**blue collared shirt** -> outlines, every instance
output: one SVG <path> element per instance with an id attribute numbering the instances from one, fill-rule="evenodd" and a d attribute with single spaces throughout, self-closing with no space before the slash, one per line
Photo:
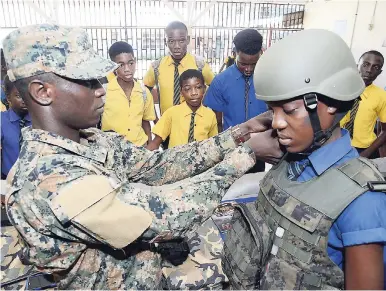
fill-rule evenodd
<path id="1" fill-rule="evenodd" d="M 386 251 L 385 247 L 386 243 L 386 197 L 385 193 L 368 191 L 361 195 L 348 206 L 339 216 L 330 229 L 328 239 L 328 252 L 329 256 L 336 265 L 343 269 L 344 265 L 344 247 L 373 243 L 379 243 L 384 245 L 384 265 L 386 265 Z M 350 136 L 346 130 L 342 130 L 342 137 L 335 141 L 322 147 L 311 154 L 308 158 L 310 161 L 310 166 L 306 167 L 297 180 L 300 182 L 304 182 L 322 174 L 331 167 L 336 167 L 349 160 L 359 156 L 357 151 L 351 145 Z M 385 280 L 386 278 L 386 267 L 385 269 Z M 384 285 L 386 288 L 386 279 Z"/>
<path id="2" fill-rule="evenodd" d="M 253 83 L 253 76 L 250 77 L 250 87 L 248 97 L 248 111 L 246 115 L 245 108 L 245 80 L 242 73 L 238 69 L 236 65 L 234 64 L 224 71 L 215 77 L 207 91 L 203 103 L 206 106 L 216 111 L 223 113 L 223 128 L 224 130 L 230 127 L 244 122 L 249 119 L 267 111 L 267 105 L 262 101 L 255 98 L 255 91 Z"/>
<path id="3" fill-rule="evenodd" d="M 1 173 L 6 176 L 17 159 L 19 155 L 19 149 L 20 129 L 19 120 L 22 118 L 11 109 L 1 112 L 1 144 L 2 150 L 1 163 L 2 161 L 1 169 Z M 28 113 L 25 117 L 26 122 L 26 126 L 31 126 L 31 119 Z"/>

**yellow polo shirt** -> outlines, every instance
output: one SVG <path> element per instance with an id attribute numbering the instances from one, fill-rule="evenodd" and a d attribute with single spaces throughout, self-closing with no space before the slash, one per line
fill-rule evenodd
<path id="1" fill-rule="evenodd" d="M 153 97 L 147 88 L 142 88 L 139 82 L 135 82 L 130 97 L 130 103 L 123 90 L 118 83 L 116 76 L 115 78 L 111 78 L 107 86 L 106 102 L 103 115 L 102 116 L 102 130 L 107 131 L 112 130 L 124 136 L 128 140 L 136 145 L 141 146 L 147 142 L 148 138 L 142 127 L 142 120 L 150 121 L 155 120 L 155 115 Z M 144 89 L 146 93 L 146 103 L 143 94 Z"/>
<path id="2" fill-rule="evenodd" d="M 359 148 L 367 148 L 374 142 L 377 137 L 374 131 L 375 125 L 378 117 L 381 123 L 386 123 L 386 91 L 377 86 L 373 84 L 368 86 L 362 94 L 357 113 L 355 118 L 354 125 L 354 129 L 352 142 L 352 146 Z M 341 124 L 342 128 L 350 119 L 350 111 L 342 120 L 340 124 Z"/>
<path id="3" fill-rule="evenodd" d="M 157 124 L 153 127 L 152 132 L 161 137 L 164 141 L 168 136 L 170 137 L 169 144 L 169 148 L 188 143 L 189 130 L 192 111 L 185 102 L 184 102 L 179 105 L 174 106 L 170 108 L 162 115 Z M 202 105 L 196 112 L 195 119 L 194 137 L 195 141 L 202 141 L 218 134 L 216 114 L 211 109 Z"/>
<path id="4" fill-rule="evenodd" d="M 169 55 L 162 58 L 158 69 L 159 73 L 158 81 L 160 86 L 160 94 L 161 98 L 160 103 L 161 115 L 169 108 L 173 106 L 174 82 L 174 62 L 171 56 Z M 189 69 L 198 69 L 196 63 L 195 57 L 191 54 L 187 53 L 178 66 L 178 70 L 180 75 L 185 71 Z M 151 65 L 144 78 L 144 84 L 149 87 L 155 87 L 155 76 L 153 66 Z M 214 75 L 209 65 L 205 62 L 202 72 L 206 85 L 210 85 L 214 77 Z M 185 101 L 184 100 L 183 96 L 181 96 L 181 102 Z"/>

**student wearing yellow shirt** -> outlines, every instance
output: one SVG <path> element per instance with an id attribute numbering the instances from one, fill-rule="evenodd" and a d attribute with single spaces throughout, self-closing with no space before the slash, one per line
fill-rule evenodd
<path id="1" fill-rule="evenodd" d="M 379 149 L 386 144 L 386 92 L 372 83 L 382 73 L 382 69 L 384 62 L 384 57 L 379 51 L 368 51 L 362 55 L 359 61 L 359 71 L 366 86 L 365 90 L 357 101 L 354 103 L 353 108 L 344 118 L 341 122 L 341 126 L 345 128 L 349 131 L 352 138 L 352 145 L 357 149 L 361 156 L 369 158 L 375 158 L 379 157 Z M 379 119 L 381 128 L 381 133 L 377 136 L 374 131 L 377 119 Z"/>
<path id="2" fill-rule="evenodd" d="M 169 148 L 189 143 L 195 141 L 202 141 L 218 134 L 217 123 L 216 116 L 212 110 L 202 105 L 202 101 L 205 91 L 204 76 L 197 70 L 190 69 L 181 74 L 180 81 L 181 92 L 184 98 L 185 102 L 170 108 L 163 114 L 152 130 L 155 135 L 154 139 L 147 148 L 150 150 L 158 149 L 161 143 L 169 137 Z"/>
<path id="3" fill-rule="evenodd" d="M 181 22 L 176 21 L 171 23 L 166 27 L 165 32 L 166 36 L 165 41 L 165 45 L 168 47 L 170 54 L 152 63 L 144 78 L 144 83 L 151 91 L 154 86 L 157 86 L 159 97 L 161 115 L 168 109 L 174 105 L 177 105 L 184 101 L 184 97 L 180 95 L 179 81 L 180 75 L 185 71 L 189 69 L 197 69 L 202 72 L 206 85 L 210 84 L 214 77 L 212 70 L 202 57 L 195 56 L 187 52 L 187 47 L 190 41 L 187 28 L 185 24 Z"/>
<path id="4" fill-rule="evenodd" d="M 126 137 L 126 139 L 138 146 L 145 146 L 151 139 L 151 130 L 150 121 L 155 120 L 155 113 L 153 99 L 151 94 L 147 88 L 134 80 L 134 76 L 136 67 L 136 63 L 132 46 L 125 42 L 120 41 L 115 43 L 110 47 L 109 52 L 111 60 L 121 65 L 116 71 L 116 77 L 110 74 L 108 77 L 109 82 L 107 86 L 106 101 L 104 111 L 102 118 L 102 130 L 107 131 L 112 130 Z"/>

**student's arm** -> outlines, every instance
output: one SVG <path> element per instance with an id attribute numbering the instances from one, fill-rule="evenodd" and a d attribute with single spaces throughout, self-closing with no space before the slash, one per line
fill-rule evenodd
<path id="1" fill-rule="evenodd" d="M 380 102 L 376 108 L 377 115 L 380 121 L 381 125 L 381 132 L 378 136 L 376 140 L 371 144 L 369 148 L 368 148 L 362 152 L 361 151 L 361 156 L 364 157 L 368 158 L 372 154 L 386 144 L 386 94 L 385 94 L 380 98 Z"/>
<path id="2" fill-rule="evenodd" d="M 156 141 L 153 146 L 157 145 L 158 140 L 160 140 L 160 142 L 156 148 L 154 149 L 158 149 L 160 144 L 170 136 L 172 129 L 172 108 L 170 108 L 162 115 L 158 122 L 154 126 L 152 131 L 153 133 L 156 137 L 155 139 Z"/>
<path id="3" fill-rule="evenodd" d="M 214 110 L 216 116 L 217 124 L 217 128 L 218 132 L 222 132 L 223 130 L 223 114 L 224 113 L 220 112 Z"/>
<path id="4" fill-rule="evenodd" d="M 142 127 L 145 133 L 148 137 L 148 143 L 150 143 L 152 139 L 151 128 L 150 122 L 146 120 L 142 120 Z"/>
<path id="5" fill-rule="evenodd" d="M 149 143 L 147 147 L 146 145 L 146 149 L 150 150 L 151 151 L 158 150 L 160 146 L 163 141 L 161 137 L 157 135 L 155 135 L 155 138 L 151 141 Z"/>
<path id="6" fill-rule="evenodd" d="M 384 246 L 380 244 L 363 244 L 365 245 L 354 246 L 345 248 L 345 290 L 384 290 L 384 273 L 383 250 Z"/>
<path id="7" fill-rule="evenodd" d="M 383 146 L 386 144 L 386 123 L 381 123 L 381 127 L 382 129 L 381 133 L 377 138 L 366 150 L 362 151 L 360 155 L 363 157 L 367 158 L 371 156 L 374 152 L 378 150 Z"/>
<path id="8" fill-rule="evenodd" d="M 218 134 L 218 129 L 217 118 L 215 114 L 214 113 L 213 118 L 211 128 L 208 136 L 211 137 L 212 137 Z"/>
<path id="9" fill-rule="evenodd" d="M 366 192 L 353 201 L 343 212 L 337 219 L 332 228 L 334 231 L 336 228 L 337 239 L 339 239 L 344 248 L 344 263 L 345 281 L 346 289 L 350 290 L 355 289 L 383 289 L 384 276 L 383 265 L 383 247 L 386 242 L 386 215 L 385 211 L 386 205 L 386 194 L 379 192 Z"/>
<path id="10" fill-rule="evenodd" d="M 148 86 L 147 88 L 149 89 L 153 98 L 153 104 L 154 102 L 153 108 L 154 106 L 155 117 L 154 124 L 156 124 L 158 122 L 159 118 L 155 105 L 155 104 L 159 104 L 159 101 L 158 88 L 153 88 L 150 90 Z"/>
<path id="11" fill-rule="evenodd" d="M 155 82 L 155 75 L 154 70 L 152 64 L 151 64 L 149 68 L 144 77 L 143 82 L 144 85 L 149 88 L 149 89 L 151 92 L 150 88 L 152 88 L 156 85 Z"/>
<path id="12" fill-rule="evenodd" d="M 203 77 L 204 75 L 205 84 L 209 86 L 212 82 L 215 76 L 208 63 L 205 63 L 205 64 L 202 71 Z"/>
<path id="13" fill-rule="evenodd" d="M 146 87 L 146 92 L 147 96 L 145 105 L 144 106 L 144 110 L 142 120 L 143 118 L 142 125 L 142 126 L 145 132 L 148 137 L 148 142 L 151 142 L 152 138 L 150 121 L 154 121 L 156 118 L 156 111 L 154 105 L 153 97 L 149 90 Z"/>

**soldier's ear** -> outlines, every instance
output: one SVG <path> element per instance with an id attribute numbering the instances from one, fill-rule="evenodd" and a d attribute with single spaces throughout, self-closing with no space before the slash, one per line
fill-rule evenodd
<path id="1" fill-rule="evenodd" d="M 327 112 L 332 115 L 336 113 L 337 109 L 336 107 L 330 106 L 327 108 Z"/>
<path id="2" fill-rule="evenodd" d="M 55 90 L 53 86 L 48 83 L 42 81 L 37 79 L 34 79 L 29 83 L 28 88 L 30 95 L 34 101 L 40 105 L 44 106 L 48 106 L 52 103 L 55 98 Z"/>

